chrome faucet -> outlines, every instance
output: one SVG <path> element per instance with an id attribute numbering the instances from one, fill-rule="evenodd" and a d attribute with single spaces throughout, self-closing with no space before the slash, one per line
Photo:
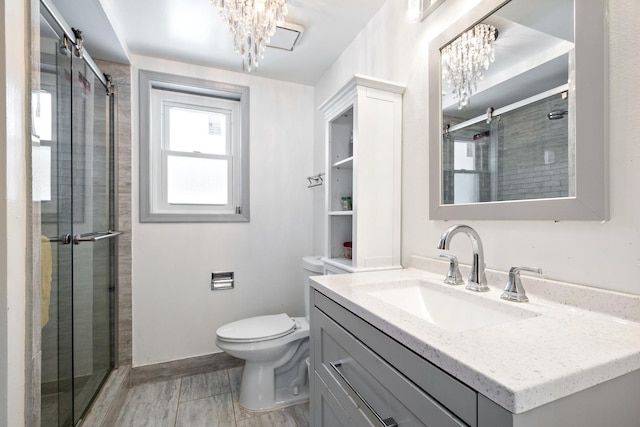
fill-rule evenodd
<path id="1" fill-rule="evenodd" d="M 457 257 L 449 254 L 441 254 L 440 257 L 445 258 L 449 260 L 449 268 L 446 276 L 444 280 L 444 284 L 455 285 L 460 285 L 464 283 L 464 281 L 459 270 L 458 262 Z"/>
<path id="2" fill-rule="evenodd" d="M 538 268 L 520 267 L 512 267 L 509 272 L 508 280 L 503 293 L 501 294 L 501 298 L 506 300 L 518 302 L 527 302 L 529 301 L 520 278 L 520 271 L 527 271 L 542 274 L 542 270 Z"/>
<path id="3" fill-rule="evenodd" d="M 481 292 L 489 291 L 485 274 L 485 269 L 483 249 L 482 243 L 479 235 L 474 229 L 466 225 L 454 225 L 445 230 L 440 239 L 437 248 L 445 250 L 449 249 L 451 239 L 457 234 L 461 232 L 465 233 L 469 238 L 471 242 L 473 254 L 473 262 L 471 272 L 466 289 Z"/>

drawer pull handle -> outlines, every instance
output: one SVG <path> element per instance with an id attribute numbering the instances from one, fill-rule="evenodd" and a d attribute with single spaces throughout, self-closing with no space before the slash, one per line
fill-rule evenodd
<path id="1" fill-rule="evenodd" d="M 382 427 L 398 427 L 397 422 L 391 417 L 383 419 L 377 412 L 355 388 L 351 384 L 338 368 L 343 364 L 340 360 L 336 362 L 329 362 L 330 366 L 334 369 L 338 376 L 337 378 L 341 385 L 349 395 L 353 399 L 359 402 L 359 406 L 374 417 L 376 424 Z"/>

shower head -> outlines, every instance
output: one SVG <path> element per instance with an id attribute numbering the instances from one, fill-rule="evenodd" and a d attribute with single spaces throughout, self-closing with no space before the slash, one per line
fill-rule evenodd
<path id="1" fill-rule="evenodd" d="M 565 118 L 565 117 L 568 113 L 568 111 L 564 110 L 553 110 L 547 114 L 548 119 L 551 120 L 556 120 Z"/>

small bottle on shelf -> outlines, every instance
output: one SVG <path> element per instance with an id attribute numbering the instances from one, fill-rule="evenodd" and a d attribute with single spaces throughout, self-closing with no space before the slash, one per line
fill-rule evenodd
<path id="1" fill-rule="evenodd" d="M 341 197 L 342 210 L 349 211 L 347 210 L 352 210 L 352 201 L 350 196 L 345 196 Z"/>
<path id="2" fill-rule="evenodd" d="M 348 259 L 352 259 L 352 242 L 344 242 L 343 245 L 343 253 L 344 257 Z"/>

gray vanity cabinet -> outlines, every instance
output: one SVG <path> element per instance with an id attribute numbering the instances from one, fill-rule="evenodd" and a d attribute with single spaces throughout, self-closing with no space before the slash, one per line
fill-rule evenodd
<path id="1" fill-rule="evenodd" d="M 399 426 L 429 426 L 444 427 L 477 426 L 477 393 L 407 349 L 397 342 L 315 290 L 312 297 L 311 327 L 312 347 L 312 425 L 317 427 L 350 426 Z"/>
<path id="2" fill-rule="evenodd" d="M 600 427 L 607 425 L 618 427 L 640 427 L 640 369 L 519 414 L 513 414 L 443 371 L 361 318 L 315 289 L 311 293 L 311 418 L 313 427 L 368 426 L 488 427 Z"/>

